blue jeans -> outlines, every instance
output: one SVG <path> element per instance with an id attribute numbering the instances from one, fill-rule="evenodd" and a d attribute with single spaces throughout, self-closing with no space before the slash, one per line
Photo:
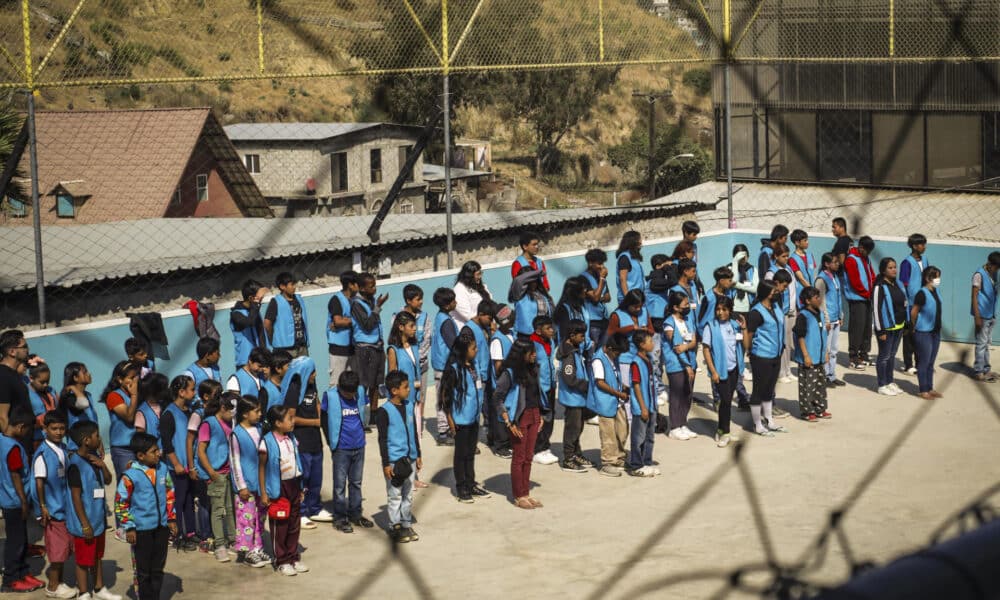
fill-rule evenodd
<path id="1" fill-rule="evenodd" d="M 631 424 L 630 443 L 630 452 L 628 462 L 629 468 L 634 470 L 652 464 L 652 459 L 656 418 L 656 412 L 650 411 L 648 421 L 644 422 L 639 414 L 633 415 Z"/>
<path id="2" fill-rule="evenodd" d="M 362 511 L 362 483 L 365 447 L 349 450 L 336 450 L 332 452 L 334 508 L 333 512 L 335 520 L 342 520 L 361 517 Z"/>
<path id="3" fill-rule="evenodd" d="M 837 321 L 827 333 L 827 341 L 829 356 L 826 366 L 826 375 L 828 380 L 832 381 L 836 379 L 836 369 L 838 353 L 838 346 L 839 336 L 841 329 L 841 322 Z"/>
<path id="4" fill-rule="evenodd" d="M 985 374 L 990 372 L 991 368 L 989 354 L 993 331 L 995 323 L 995 318 L 983 319 L 982 320 L 983 325 L 975 333 L 975 353 L 974 370 L 977 374 L 981 373 Z"/>
<path id="5" fill-rule="evenodd" d="M 933 390 L 933 379 L 934 365 L 940 344 L 940 332 L 928 332 L 914 331 L 914 338 L 917 367 L 917 373 L 919 389 L 921 393 Z"/>
<path id="6" fill-rule="evenodd" d="M 320 501 L 320 495 L 322 483 L 323 455 L 321 451 L 313 453 L 301 452 L 300 457 L 302 472 L 301 482 L 304 493 L 304 499 L 301 506 L 301 515 L 307 517 L 315 516 L 322 508 Z"/>
<path id="7" fill-rule="evenodd" d="M 386 479 L 387 497 L 387 511 L 390 523 L 390 527 L 399 524 L 404 528 L 409 528 L 412 523 L 412 516 L 411 511 L 413 495 L 413 486 L 416 471 L 415 469 L 403 483 L 401 487 L 392 486 L 391 479 Z"/>
<path id="8" fill-rule="evenodd" d="M 894 378 L 893 374 L 894 368 L 895 357 L 902 338 L 903 329 L 885 332 L 886 340 L 876 338 L 878 347 L 878 354 L 876 365 L 877 384 L 880 388 L 893 382 Z"/>

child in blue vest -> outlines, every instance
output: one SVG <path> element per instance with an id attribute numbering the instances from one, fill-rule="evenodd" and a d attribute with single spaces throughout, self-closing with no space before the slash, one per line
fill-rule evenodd
<path id="1" fill-rule="evenodd" d="M 389 371 L 399 370 L 405 373 L 410 380 L 414 382 L 410 387 L 410 392 L 407 401 L 414 412 L 414 418 L 417 425 L 417 436 L 422 435 L 422 427 L 421 423 L 423 412 L 423 386 L 419 352 L 416 339 L 417 333 L 417 325 L 415 317 L 407 311 L 402 311 L 395 316 L 388 342 L 389 346 L 387 352 L 387 366 Z M 429 485 L 421 481 L 418 472 L 415 479 L 415 488 L 425 488 Z M 440 383 L 435 389 L 440 393 Z M 453 435 L 449 434 L 448 439 L 453 439 Z"/>
<path id="2" fill-rule="evenodd" d="M 237 403 L 236 418 L 237 424 L 230 439 L 230 451 L 231 477 L 233 488 L 236 493 L 234 499 L 235 509 L 234 514 L 237 561 L 258 569 L 270 563 L 271 559 L 264 551 L 262 536 L 264 528 L 264 518 L 266 510 L 260 502 L 261 493 L 258 477 L 258 448 L 261 438 L 260 424 L 261 410 L 259 402 L 253 396 L 242 396 Z"/>
<path id="3" fill-rule="evenodd" d="M 592 346 L 596 351 L 603 347 L 607 333 L 609 313 L 606 305 L 611 298 L 607 281 L 608 270 L 605 264 L 607 260 L 606 252 L 598 248 L 592 248 L 586 252 L 585 259 L 587 263 L 587 269 L 579 276 L 583 277 L 586 297 L 585 306 L 589 316 L 590 329 L 588 333 Z"/>
<path id="4" fill-rule="evenodd" d="M 110 427 L 110 451 L 116 479 L 120 479 L 128 464 L 135 458 L 130 449 L 131 436 L 135 432 L 134 421 L 141 402 L 138 392 L 138 377 L 139 369 L 130 361 L 121 361 L 114 368 L 111 376 L 99 400 L 106 404 L 109 413 Z M 116 519 L 115 539 L 124 541 L 124 531 L 119 527 Z"/>
<path id="5" fill-rule="evenodd" d="M 46 413 L 58 407 L 58 399 L 54 391 L 50 386 L 51 372 L 47 364 L 40 363 L 28 369 L 29 385 L 27 386 L 30 401 L 35 420 L 32 451 L 36 450 L 44 438 L 44 429 L 43 420 Z"/>
<path id="6" fill-rule="evenodd" d="M 628 351 L 629 343 L 625 333 L 616 333 L 608 336 L 603 347 L 595 355 L 591 363 L 591 386 L 588 392 L 588 407 L 597 414 L 601 447 L 601 474 L 610 477 L 621 477 L 625 464 L 625 447 L 628 436 L 627 404 L 631 397 L 623 383 L 619 367 L 619 355 Z"/>
<path id="7" fill-rule="evenodd" d="M 499 375 L 502 371 L 502 364 L 508 355 L 515 340 L 515 336 L 513 332 L 514 315 L 509 306 L 501 305 L 496 311 L 495 317 L 496 325 L 496 330 L 490 337 L 489 349 L 491 366 L 489 379 L 491 395 L 487 397 L 487 422 L 491 428 L 488 434 L 488 441 L 496 456 L 508 460 L 512 458 L 512 453 L 508 431 L 501 421 L 497 412 L 495 403 L 489 401 L 496 386 Z"/>
<path id="8" fill-rule="evenodd" d="M 675 290 L 668 295 L 668 316 L 664 323 L 664 340 L 663 357 L 668 380 L 668 393 L 670 429 L 667 436 L 673 439 L 684 441 L 699 436 L 687 427 L 687 418 L 693 399 L 693 384 L 695 373 L 695 356 L 698 340 L 691 317 L 691 303 L 687 294 L 683 291 Z"/>
<path id="9" fill-rule="evenodd" d="M 758 273 L 763 274 L 768 272 L 774 264 L 773 256 L 775 248 L 786 246 L 788 240 L 789 230 L 786 226 L 779 224 L 773 227 L 769 238 L 765 238 L 761 240 L 761 250 L 758 258 L 757 267 Z"/>
<path id="10" fill-rule="evenodd" d="M 106 506 L 105 495 L 105 486 L 113 482 L 111 473 L 98 453 L 102 447 L 101 437 L 96 423 L 83 421 L 76 424 L 70 429 L 70 435 L 79 449 L 68 456 L 66 474 L 70 502 L 67 511 L 67 529 L 74 539 L 74 553 L 76 564 L 76 579 L 81 599 L 99 598 L 103 600 L 121 600 L 121 596 L 112 594 L 104 584 L 102 561 L 105 551 Z"/>
<path id="11" fill-rule="evenodd" d="M 79 591 L 63 583 L 63 565 L 69 556 L 72 544 L 72 540 L 66 528 L 67 493 L 65 472 L 69 450 L 64 443 L 67 427 L 65 411 L 53 410 L 46 413 L 43 418 L 43 430 L 45 439 L 35 452 L 32 462 L 36 501 L 35 514 L 44 530 L 46 555 L 49 562 L 47 596 L 58 598 L 75 598 Z"/>
<path id="12" fill-rule="evenodd" d="M 438 310 L 433 322 L 433 330 L 430 357 L 431 367 L 434 371 L 435 390 L 439 389 L 441 377 L 452 346 L 459 333 L 458 327 L 450 314 L 457 306 L 455 292 L 448 288 L 438 288 L 433 295 L 433 301 Z M 449 432 L 447 418 L 443 411 L 438 410 L 436 414 L 437 443 L 442 446 L 453 445 L 454 441 Z M 422 425 L 418 425 L 418 433 L 422 433 Z"/>
<path id="13" fill-rule="evenodd" d="M 381 310 L 388 298 L 387 293 L 376 297 L 376 281 L 374 276 L 369 273 L 361 273 L 358 277 L 359 294 L 352 301 L 351 315 L 353 320 L 352 338 L 355 349 L 355 369 L 372 407 L 377 407 L 380 399 L 380 387 L 384 380 L 386 361 L 381 320 Z"/>
<path id="14" fill-rule="evenodd" d="M 194 486 L 197 476 L 191 461 L 187 443 L 188 426 L 191 415 L 190 406 L 196 394 L 193 380 L 185 375 L 179 375 L 170 382 L 169 389 L 173 400 L 163 408 L 160 421 L 160 437 L 162 449 L 168 468 L 172 469 L 179 534 L 174 537 L 174 545 L 179 550 L 191 551 L 197 548 L 194 506 Z"/>
<path id="15" fill-rule="evenodd" d="M 263 436 L 259 445 L 258 480 L 261 486 L 261 502 L 267 511 L 271 503 L 280 499 L 288 503 L 287 514 L 275 519 L 269 515 L 270 531 L 274 552 L 274 564 L 278 573 L 284 576 L 292 576 L 310 571 L 302 561 L 298 548 L 301 529 L 300 506 L 302 495 L 301 477 L 302 467 L 296 440 L 291 434 L 294 429 L 294 416 L 291 410 L 281 404 L 270 408 L 267 415 L 271 430 Z"/>
<path id="16" fill-rule="evenodd" d="M 328 443 L 331 453 L 333 468 L 333 523 L 335 528 L 344 533 L 353 533 L 353 524 L 368 529 L 375 525 L 372 521 L 363 516 L 362 505 L 362 485 L 366 442 L 363 428 L 368 404 L 356 373 L 346 371 L 341 373 L 336 385 L 325 392 L 322 400 Z"/>
<path id="17" fill-rule="evenodd" d="M 790 251 L 787 246 L 780 246 L 773 249 L 773 264 L 770 270 L 765 273 L 764 280 L 773 281 L 778 286 L 780 294 L 777 301 L 784 318 L 784 329 L 786 336 L 784 350 L 781 357 L 778 382 L 783 383 L 791 383 L 797 379 L 791 372 L 791 355 L 793 347 L 791 336 L 791 329 L 794 323 L 798 306 L 798 287 L 789 264 Z"/>
<path id="18" fill-rule="evenodd" d="M 149 433 L 159 440 L 159 427 L 163 408 L 174 400 L 169 389 L 169 379 L 161 373 L 150 372 L 139 382 L 139 395 L 141 399 L 141 403 L 135 417 L 134 425 L 137 432 Z"/>
<path id="19" fill-rule="evenodd" d="M 475 497 L 489 497 L 488 493 L 475 480 L 475 453 L 479 431 L 479 418 L 484 398 L 484 385 L 476 365 L 477 343 L 474 338 L 460 335 L 454 344 L 442 377 L 440 400 L 449 422 L 449 426 L 455 439 L 453 466 L 458 502 L 472 503 Z"/>
<path id="20" fill-rule="evenodd" d="M 527 266 L 520 270 L 518 275 L 511 283 L 508 294 L 508 300 L 513 306 L 515 313 L 515 320 L 514 329 L 519 339 L 528 340 L 533 332 L 532 324 L 535 317 L 542 316 L 552 317 L 554 313 L 554 305 L 550 296 L 540 282 L 543 273 Z"/>
<path id="21" fill-rule="evenodd" d="M 623 235 L 616 253 L 615 279 L 617 290 L 617 299 L 620 304 L 630 290 L 643 290 L 645 285 L 645 274 L 643 269 L 641 252 L 642 244 L 642 237 L 638 231 L 630 230 Z"/>
<path id="22" fill-rule="evenodd" d="M 233 391 L 238 393 L 242 396 L 247 395 L 260 398 L 267 366 L 269 362 L 268 351 L 263 348 L 253 348 L 245 359 L 243 363 L 227 381 L 225 387 L 227 391 Z"/>
<path id="23" fill-rule="evenodd" d="M 327 308 L 326 339 L 328 344 L 329 362 L 329 376 L 331 382 L 336 382 L 342 372 L 351 369 L 351 363 L 354 353 L 352 336 L 353 322 L 351 315 L 351 304 L 358 291 L 358 275 L 354 270 L 343 272 L 340 276 L 341 290 L 331 295 Z"/>
<path id="24" fill-rule="evenodd" d="M 183 374 L 190 376 L 195 382 L 196 387 L 206 380 L 211 380 L 221 382 L 221 373 L 218 365 L 220 358 L 220 344 L 218 340 L 210 337 L 201 337 L 196 344 L 196 361 L 191 364 Z"/>
<path id="25" fill-rule="evenodd" d="M 226 392 L 219 397 L 213 398 L 204 406 L 204 418 L 198 430 L 198 439 L 196 467 L 200 480 L 207 481 L 207 493 L 210 499 L 212 528 L 216 561 L 227 562 L 231 560 L 230 551 L 234 554 L 235 536 L 235 522 L 233 514 L 233 492 L 229 476 L 231 470 L 229 449 L 232 432 L 233 406 L 240 397 L 236 392 Z"/>
<path id="26" fill-rule="evenodd" d="M 733 440 L 730 432 L 731 418 L 731 404 L 744 368 L 744 354 L 742 343 L 743 316 L 733 315 L 733 302 L 731 297 L 725 297 L 718 300 L 715 307 L 714 316 L 703 326 L 701 338 L 705 363 L 711 378 L 713 388 L 718 390 L 719 397 L 717 426 L 715 440 L 718 448 L 726 448 Z"/>
<path id="27" fill-rule="evenodd" d="M 560 344 L 556 356 L 560 363 L 558 387 L 558 399 L 564 410 L 563 459 L 559 466 L 566 472 L 585 472 L 595 465 L 583 456 L 580 439 L 585 423 L 593 414 L 587 407 L 587 400 L 591 383 L 585 349 L 586 338 L 588 331 L 587 324 L 581 320 L 571 320 L 568 326 L 566 339 Z"/>
<path id="28" fill-rule="evenodd" d="M 186 448 L 189 459 L 189 472 L 192 479 L 191 493 L 194 497 L 196 526 L 197 535 L 201 540 L 198 546 L 199 550 L 208 553 L 213 552 L 214 548 L 213 532 L 211 522 L 211 504 L 207 488 L 208 480 L 199 473 L 197 457 L 198 434 L 205 416 L 205 407 L 219 398 L 223 391 L 221 384 L 215 379 L 206 379 L 196 386 L 197 394 L 191 405 L 191 413 L 188 420 Z"/>
<path id="29" fill-rule="evenodd" d="M 655 341 L 653 336 L 647 331 L 639 330 L 633 334 L 633 343 L 636 348 L 636 355 L 631 367 L 631 406 L 632 416 L 630 440 L 631 448 L 627 471 L 629 475 L 643 477 L 652 477 L 661 473 L 653 464 L 652 459 L 657 410 L 657 401 L 653 379 L 653 370 L 650 358 Z"/>
<path id="30" fill-rule="evenodd" d="M 241 291 L 242 299 L 236 302 L 230 312 L 230 328 L 234 341 L 234 368 L 238 369 L 246 364 L 253 349 L 265 346 L 265 341 L 262 317 L 260 312 L 263 300 L 269 293 L 269 289 L 260 282 L 249 278 L 243 285 Z"/>
<path id="31" fill-rule="evenodd" d="M 554 362 L 555 349 L 555 331 L 552 319 L 547 316 L 539 316 L 534 319 L 533 324 L 534 331 L 530 338 L 536 350 L 536 357 L 540 387 L 544 398 L 544 404 L 541 415 L 542 421 L 535 444 L 533 462 L 544 465 L 557 463 L 558 459 L 551 451 L 551 436 L 554 424 L 554 414 L 556 394 L 556 378 Z"/>
<path id="32" fill-rule="evenodd" d="M 125 529 L 128 543 L 132 545 L 134 573 L 134 588 L 137 600 L 159 600 L 161 593 L 170 535 L 176 535 L 177 529 L 172 478 L 167 467 L 160 460 L 161 452 L 155 437 L 138 431 L 132 438 L 131 447 L 136 459 L 118 483 L 115 501 L 115 509 Z"/>
<path id="33" fill-rule="evenodd" d="M 66 412 L 69 427 L 82 420 L 97 422 L 97 413 L 91 393 L 85 388 L 92 383 L 92 376 L 86 366 L 79 362 L 70 362 L 64 367 L 63 386 L 59 396 L 59 407 Z M 75 446 L 71 439 L 66 439 L 66 443 L 70 450 L 75 450 Z"/>
<path id="34" fill-rule="evenodd" d="M 908 237 L 907 244 L 912 252 L 899 263 L 898 280 L 905 291 L 908 305 L 912 306 L 913 299 L 922 285 L 921 277 L 923 269 L 930 265 L 925 255 L 927 239 L 923 234 L 915 233 Z M 908 374 L 916 374 L 914 359 L 914 353 L 913 332 L 907 318 L 907 325 L 902 335 L 902 341 L 904 369 Z"/>
<path id="35" fill-rule="evenodd" d="M 134 364 L 139 370 L 139 374 L 140 378 L 145 376 L 150 372 L 155 372 L 155 364 L 153 360 L 149 355 L 149 350 L 147 344 L 138 338 L 133 337 L 127 339 L 124 344 L 124 349 L 128 360 Z"/>
<path id="36" fill-rule="evenodd" d="M 321 402 L 317 388 L 315 363 L 311 357 L 301 356 L 294 359 L 290 364 L 284 379 L 282 388 L 286 406 L 293 414 L 295 425 L 295 433 L 302 469 L 302 485 L 304 492 L 301 508 L 302 529 L 316 529 L 316 522 L 332 522 L 333 518 L 332 514 L 322 507 L 320 498 L 323 476 L 323 456 Z"/>
<path id="37" fill-rule="evenodd" d="M 996 321 L 995 317 L 998 299 L 997 286 L 997 273 L 1000 268 L 1000 252 L 991 252 L 986 263 L 972 275 L 972 294 L 971 313 L 973 317 L 976 337 L 974 366 L 975 380 L 986 382 L 996 382 L 999 376 L 991 370 L 989 355 L 993 329 Z"/>
<path id="38" fill-rule="evenodd" d="M 33 416 L 30 411 L 17 408 L 8 415 L 7 424 L 0 437 L 0 504 L 5 524 L 6 538 L 5 542 L 2 587 L 2 592 L 29 592 L 44 586 L 43 582 L 31 576 L 27 559 L 27 522 L 31 515 L 31 506 L 26 486 L 30 484 L 29 455 L 19 440 L 27 438 L 33 426 Z"/>
<path id="39" fill-rule="evenodd" d="M 285 399 L 281 392 L 282 384 L 291 362 L 293 358 L 291 354 L 284 350 L 281 350 L 271 353 L 269 365 L 267 371 L 267 375 L 262 386 L 262 393 L 267 397 L 267 402 L 261 402 L 262 413 L 266 413 L 272 406 L 284 404 Z"/>
<path id="40" fill-rule="evenodd" d="M 829 357 L 826 365 L 827 387 L 846 386 L 844 381 L 836 377 L 836 366 L 839 343 L 839 338 L 844 318 L 844 303 L 841 291 L 842 287 L 842 279 L 839 273 L 840 269 L 839 259 L 833 252 L 822 254 L 822 269 L 816 278 L 814 285 L 820 293 L 821 299 L 821 309 L 827 329 L 827 345 Z"/>
<path id="41" fill-rule="evenodd" d="M 295 357 L 308 353 L 309 340 L 307 311 L 302 296 L 296 293 L 296 281 L 293 273 L 283 272 L 276 276 L 275 284 L 280 293 L 273 296 L 265 312 L 263 325 L 271 350 L 286 350 Z"/>
<path id="42" fill-rule="evenodd" d="M 815 422 L 819 419 L 828 419 L 832 416 L 827 410 L 827 387 L 825 377 L 825 365 L 828 359 L 828 352 L 825 322 L 821 310 L 822 296 L 815 287 L 809 286 L 802 290 L 800 296 L 803 306 L 797 317 L 793 330 L 795 342 L 794 359 L 799 366 L 798 394 L 800 417 L 809 422 Z"/>
<path id="43" fill-rule="evenodd" d="M 758 435 L 774 438 L 774 432 L 785 432 L 784 428 L 774 424 L 773 407 L 782 351 L 785 343 L 784 319 L 775 300 L 781 296 L 781 290 L 775 282 L 764 280 L 759 283 L 755 301 L 748 315 L 743 340 L 744 350 L 749 353 L 754 385 L 750 401 L 751 416 L 754 424 L 754 432 Z"/>
<path id="44" fill-rule="evenodd" d="M 903 392 L 894 382 L 895 358 L 908 318 L 906 292 L 897 279 L 897 266 L 895 260 L 885 256 L 880 262 L 879 275 L 874 283 L 872 292 L 873 314 L 873 325 L 878 347 L 878 357 L 876 362 L 877 384 L 877 392 L 882 395 L 895 396 Z"/>
<path id="45" fill-rule="evenodd" d="M 654 336 L 654 349 L 651 357 L 654 367 L 655 374 L 654 378 L 657 391 L 658 400 L 663 403 L 667 400 L 665 385 L 663 381 L 662 338 L 662 331 L 663 323 L 666 317 L 667 296 L 671 287 L 676 284 L 676 278 L 673 274 L 671 259 L 663 254 L 655 254 L 650 260 L 652 269 L 648 278 L 645 293 L 645 305 Z"/>
<path id="46" fill-rule="evenodd" d="M 407 375 L 400 371 L 392 371 L 386 375 L 386 387 L 390 396 L 388 402 L 377 410 L 374 418 L 377 426 L 382 470 L 386 480 L 387 498 L 387 510 L 389 521 L 389 536 L 394 543 L 406 543 L 419 540 L 419 536 L 412 528 L 412 516 L 411 512 L 415 472 L 423 468 L 419 440 L 416 436 L 412 408 L 407 402 L 410 387 Z"/>
<path id="47" fill-rule="evenodd" d="M 937 267 L 929 266 L 924 269 L 922 278 L 923 286 L 916 294 L 910 312 L 910 319 L 914 329 L 914 340 L 917 364 L 918 394 L 921 398 L 928 399 L 939 398 L 943 395 L 935 390 L 933 381 L 934 365 L 940 345 L 940 337 L 943 309 L 943 305 L 938 291 L 941 281 L 941 271 Z"/>
<path id="48" fill-rule="evenodd" d="M 702 298 L 697 309 L 697 315 L 695 331 L 700 335 L 708 324 L 715 318 L 715 309 L 719 301 L 729 297 L 729 291 L 734 285 L 734 275 L 729 267 L 723 266 L 715 269 L 713 273 L 715 284 Z M 716 411 L 720 401 L 719 390 L 714 380 L 711 384 L 712 404 Z"/>
<path id="49" fill-rule="evenodd" d="M 420 379 L 414 382 L 420 384 L 417 396 L 417 403 L 415 407 L 415 419 L 418 425 L 418 435 L 422 437 L 424 407 L 427 393 L 426 376 L 430 369 L 430 356 L 433 337 L 433 321 L 427 312 L 423 311 L 424 295 L 423 289 L 414 284 L 407 284 L 403 289 L 404 306 L 400 312 L 406 312 L 413 316 L 416 322 L 415 339 L 415 344 L 419 351 L 419 367 Z M 422 487 L 423 483 L 418 481 L 417 488 Z"/>
<path id="50" fill-rule="evenodd" d="M 523 253 L 515 259 L 511 267 L 511 277 L 516 279 L 524 268 L 530 268 L 541 273 L 541 285 L 543 290 L 547 293 L 550 289 L 546 268 L 544 263 L 538 254 L 541 244 L 541 239 L 538 233 L 531 231 L 524 231 L 519 238 L 519 245 Z"/>
<path id="51" fill-rule="evenodd" d="M 808 234 L 803 230 L 797 229 L 791 232 L 790 239 L 795 247 L 789 257 L 788 265 L 792 272 L 797 289 L 802 289 L 813 285 L 818 272 L 816 262 L 812 254 L 808 252 L 809 244 Z M 802 308 L 803 300 L 799 296 L 796 308 Z"/>

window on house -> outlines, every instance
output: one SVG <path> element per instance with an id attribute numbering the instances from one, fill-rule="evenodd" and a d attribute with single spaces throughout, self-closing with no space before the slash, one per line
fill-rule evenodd
<path id="1" fill-rule="evenodd" d="M 75 217 L 75 207 L 73 197 L 69 194 L 61 193 L 57 195 L 56 201 L 57 216 L 61 218 L 71 218 Z"/>
<path id="2" fill-rule="evenodd" d="M 331 155 L 331 184 L 333 192 L 338 192 L 347 191 L 349 182 L 348 178 L 347 155 L 346 151 L 339 153 L 335 153 Z"/>
<path id="3" fill-rule="evenodd" d="M 398 149 L 398 161 L 399 169 L 402 170 L 409 154 L 413 149 L 413 145 L 403 146 Z M 413 182 L 414 178 L 413 169 L 411 168 L 406 174 L 404 181 L 407 182 Z"/>
<path id="4" fill-rule="evenodd" d="M 27 216 L 27 206 L 25 202 L 11 196 L 7 196 L 6 202 L 7 206 L 7 212 L 9 216 L 21 218 Z"/>
<path id="5" fill-rule="evenodd" d="M 372 149 L 370 152 L 370 177 L 371 183 L 382 183 L 382 172 L 381 149 Z"/>
<path id="6" fill-rule="evenodd" d="M 404 200 L 399 203 L 398 208 L 399 214 L 414 214 L 414 205 L 412 201 L 408 200 Z"/>
<path id="7" fill-rule="evenodd" d="M 196 186 L 197 198 L 199 202 L 204 202 L 209 199 L 208 188 L 208 174 L 200 174 L 196 176 Z"/>
<path id="8" fill-rule="evenodd" d="M 244 157 L 245 161 L 245 165 L 248 172 L 252 174 L 256 174 L 260 173 L 260 155 L 256 154 L 245 154 Z"/>

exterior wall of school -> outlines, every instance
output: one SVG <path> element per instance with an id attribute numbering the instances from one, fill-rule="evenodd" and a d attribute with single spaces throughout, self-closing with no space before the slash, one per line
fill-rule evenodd
<path id="1" fill-rule="evenodd" d="M 124 358 L 123 343 L 130 336 L 127 318 L 30 332 L 26 335 L 32 352 L 44 357 L 52 367 L 52 385 L 58 390 L 62 384 L 62 367 L 69 361 L 84 361 L 95 378 L 90 390 L 96 401 L 114 364 Z M 984 262 L 991 249 L 969 244 L 945 243 L 931 240 L 927 249 L 932 264 L 942 269 L 943 337 L 947 341 L 973 342 L 973 326 L 969 311 L 970 283 L 972 273 Z M 197 340 L 190 315 L 186 311 L 174 310 L 162 314 L 171 353 L 170 359 L 157 358 L 157 370 L 171 377 L 179 374 L 196 359 L 194 351 Z M 744 231 L 707 233 L 698 240 L 700 275 L 705 285 L 711 285 L 711 271 L 717 266 L 730 263 L 734 243 L 746 243 L 754 259 L 766 232 Z M 336 287 L 303 291 L 309 323 L 310 354 L 317 362 L 317 383 L 321 390 L 328 386 L 328 355 L 325 337 L 326 305 Z M 388 332 L 393 313 L 402 306 L 402 287 L 409 283 L 420 285 L 425 293 L 425 309 L 432 315 L 437 311 L 430 299 L 436 287 L 454 287 L 457 269 L 381 280 L 377 292 L 391 295 L 383 315 L 383 330 Z M 582 256 L 589 245 L 579 238 L 577 249 L 560 254 L 543 254 L 556 301 L 565 280 L 586 268 Z M 497 301 L 505 301 L 510 278 L 510 260 L 484 265 L 484 280 Z M 229 309 L 219 309 L 214 323 L 222 335 L 220 366 L 225 379 L 233 372 L 232 335 L 229 328 Z M 886 254 L 901 260 L 907 253 L 905 240 L 878 240 L 873 258 L 875 265 Z M 644 261 L 656 253 L 671 253 L 679 238 L 673 237 L 647 242 L 643 249 Z M 817 257 L 833 245 L 833 238 L 827 235 L 816 235 L 811 240 L 811 250 Z M 455 265 L 485 256 L 513 258 L 517 254 L 508 247 L 489 253 L 457 258 Z M 608 268 L 614 270 L 614 247 L 604 246 L 609 255 Z M 107 414 L 102 405 L 98 410 L 106 432 Z M 999 327 L 994 333 L 994 345 L 1000 342 Z"/>

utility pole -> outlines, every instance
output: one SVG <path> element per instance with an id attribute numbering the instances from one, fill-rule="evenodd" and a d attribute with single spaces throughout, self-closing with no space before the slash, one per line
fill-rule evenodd
<path id="1" fill-rule="evenodd" d="M 660 93 L 633 91 L 632 96 L 646 99 L 648 108 L 648 135 L 649 139 L 648 158 L 648 192 L 649 200 L 655 200 L 655 156 L 654 152 L 655 144 L 655 106 L 658 99 L 671 97 L 673 93 L 668 90 Z"/>

